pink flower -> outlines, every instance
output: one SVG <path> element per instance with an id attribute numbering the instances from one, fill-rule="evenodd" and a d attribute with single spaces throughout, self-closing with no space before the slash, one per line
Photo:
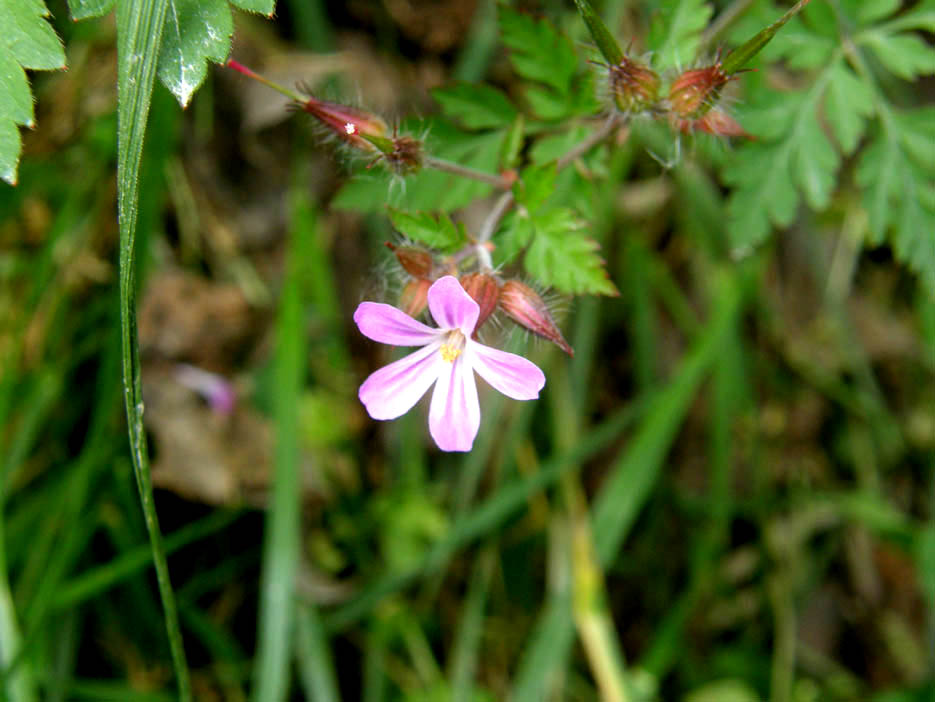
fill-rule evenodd
<path id="1" fill-rule="evenodd" d="M 372 418 L 380 420 L 394 419 L 408 412 L 431 386 L 435 384 L 429 412 L 430 433 L 440 449 L 447 451 L 470 451 L 479 428 L 480 414 L 474 371 L 501 393 L 518 400 L 536 399 L 545 382 L 544 374 L 535 364 L 517 355 L 494 349 L 471 340 L 479 315 L 479 306 L 464 290 L 455 277 L 445 276 L 436 281 L 428 291 L 428 307 L 439 328 L 435 329 L 416 321 L 395 307 L 383 303 L 364 302 L 359 305 L 353 319 L 364 335 L 378 342 L 399 346 L 422 346 L 419 350 L 371 374 L 359 389 L 359 397 Z"/>

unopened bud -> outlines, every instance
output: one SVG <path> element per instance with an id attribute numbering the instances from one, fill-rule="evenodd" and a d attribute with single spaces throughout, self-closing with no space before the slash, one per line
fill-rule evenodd
<path id="1" fill-rule="evenodd" d="M 622 112 L 638 112 L 652 105 L 657 100 L 660 80 L 657 74 L 645 65 L 630 59 L 624 56 L 620 62 L 609 67 L 609 76 L 611 92 L 616 105 Z"/>
<path id="2" fill-rule="evenodd" d="M 489 317 L 497 306 L 500 290 L 499 282 L 491 275 L 484 273 L 472 273 L 461 276 L 460 283 L 463 288 L 480 307 L 480 312 L 475 330 L 479 328 Z"/>
<path id="3" fill-rule="evenodd" d="M 703 117 L 712 107 L 720 95 L 721 88 L 732 78 L 722 71 L 720 61 L 711 66 L 704 68 L 686 71 L 676 78 L 671 85 L 669 93 L 669 102 L 672 111 L 677 118 L 694 120 Z"/>
<path id="4" fill-rule="evenodd" d="M 403 269 L 412 276 L 416 278 L 430 278 L 433 268 L 433 259 L 430 253 L 421 249 L 410 246 L 404 246 L 398 247 L 387 241 L 386 246 L 392 250 Z"/>
<path id="5" fill-rule="evenodd" d="M 511 319 L 531 332 L 554 343 L 572 357 L 574 352 L 559 330 L 541 297 L 529 286 L 515 280 L 506 282 L 502 287 L 499 300 L 500 306 Z"/>
<path id="6" fill-rule="evenodd" d="M 421 170 L 423 162 L 423 146 L 421 141 L 408 136 L 397 136 L 391 139 L 391 148 L 389 152 L 384 154 L 387 164 L 392 171 L 403 176 L 414 174 Z"/>
<path id="7" fill-rule="evenodd" d="M 698 120 L 676 120 L 676 127 L 683 132 L 698 130 L 717 136 L 740 137 L 746 137 L 750 136 L 736 120 L 722 110 L 714 108 Z"/>
<path id="8" fill-rule="evenodd" d="M 432 281 L 425 279 L 413 279 L 405 285 L 400 296 L 399 305 L 399 309 L 412 317 L 418 317 L 425 309 L 427 305 L 427 297 L 428 291 L 432 284 Z"/>
<path id="9" fill-rule="evenodd" d="M 345 105 L 319 100 L 313 97 L 309 97 L 300 104 L 301 109 L 313 115 L 324 125 L 341 139 L 354 146 L 363 150 L 372 151 L 376 149 L 370 139 L 383 138 L 389 130 L 386 124 L 379 116 Z"/>

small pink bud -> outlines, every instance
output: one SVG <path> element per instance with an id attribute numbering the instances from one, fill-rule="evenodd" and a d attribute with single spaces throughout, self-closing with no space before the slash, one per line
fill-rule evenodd
<path id="1" fill-rule="evenodd" d="M 559 330 L 541 297 L 529 286 L 515 280 L 505 282 L 501 290 L 499 304 L 506 314 L 517 323 L 533 333 L 554 343 L 572 357 L 574 352 Z"/>
<path id="2" fill-rule="evenodd" d="M 717 136 L 744 137 L 750 138 L 750 136 L 736 120 L 722 110 L 714 108 L 698 120 L 677 120 L 676 127 L 683 132 L 698 130 Z"/>
<path id="3" fill-rule="evenodd" d="M 432 281 L 420 278 L 411 280 L 406 284 L 401 293 L 398 307 L 411 317 L 418 317 L 426 309 L 428 291 L 432 284 Z"/>
<path id="4" fill-rule="evenodd" d="M 609 66 L 609 75 L 611 92 L 616 105 L 622 112 L 638 112 L 652 105 L 657 100 L 660 80 L 657 74 L 645 65 L 624 57 L 618 64 Z"/>
<path id="5" fill-rule="evenodd" d="M 380 117 L 349 106 L 309 97 L 298 106 L 306 112 L 313 115 L 325 126 L 340 138 L 350 144 L 363 150 L 372 151 L 376 148 L 368 138 L 384 138 L 388 130 L 387 125 Z"/>
<path id="6" fill-rule="evenodd" d="M 386 246 L 393 251 L 398 261 L 404 270 L 415 278 L 430 278 L 433 268 L 433 261 L 432 256 L 428 252 L 418 248 L 410 246 L 406 246 L 398 247 L 390 242 L 385 242 Z"/>
<path id="7" fill-rule="evenodd" d="M 719 96 L 722 88 L 732 78 L 722 71 L 720 61 L 713 65 L 703 68 L 686 71 L 676 78 L 671 85 L 669 93 L 669 102 L 672 111 L 677 118 L 693 120 L 700 119 L 709 111 Z"/>
<path id="8" fill-rule="evenodd" d="M 464 289 L 480 307 L 480 313 L 475 328 L 475 332 L 487 320 L 497 306 L 500 290 L 499 282 L 491 275 L 484 273 L 471 273 L 461 276 L 459 283 Z"/>

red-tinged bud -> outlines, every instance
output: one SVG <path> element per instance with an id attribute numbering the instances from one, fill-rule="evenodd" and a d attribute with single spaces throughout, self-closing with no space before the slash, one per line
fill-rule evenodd
<path id="1" fill-rule="evenodd" d="M 418 317 L 425 309 L 427 305 L 427 297 L 428 291 L 432 284 L 432 281 L 425 279 L 413 279 L 405 285 L 401 293 L 398 307 L 404 312 L 412 317 Z"/>
<path id="2" fill-rule="evenodd" d="M 677 120 L 676 127 L 683 132 L 690 132 L 696 130 L 702 131 L 716 136 L 737 137 L 743 137 L 750 138 L 750 136 L 735 119 L 722 110 L 714 108 L 698 120 Z"/>
<path id="3" fill-rule="evenodd" d="M 460 283 L 463 288 L 480 307 L 480 312 L 475 329 L 479 329 L 496 308 L 500 294 L 500 285 L 492 275 L 484 273 L 472 273 L 461 276 Z"/>
<path id="4" fill-rule="evenodd" d="M 369 151 L 375 150 L 371 139 L 384 138 L 388 131 L 387 125 L 380 117 L 346 105 L 319 100 L 313 97 L 309 97 L 298 106 L 306 112 L 313 115 L 326 127 L 341 139 L 358 148 Z"/>
<path id="5" fill-rule="evenodd" d="M 415 247 L 407 246 L 398 247 L 387 241 L 386 246 L 392 250 L 403 269 L 412 276 L 416 278 L 430 278 L 433 270 L 433 259 L 430 253 L 421 249 Z"/>
<path id="6" fill-rule="evenodd" d="M 724 73 L 719 62 L 705 68 L 689 70 L 677 77 L 670 87 L 669 96 L 669 102 L 672 113 L 679 119 L 697 120 L 704 116 L 712 107 L 720 95 L 721 88 L 732 78 Z"/>
<path id="7" fill-rule="evenodd" d="M 609 66 L 609 76 L 611 92 L 616 105 L 623 113 L 638 112 L 651 106 L 657 101 L 660 82 L 658 75 L 645 65 L 623 56 L 619 64 Z"/>
<path id="8" fill-rule="evenodd" d="M 574 352 L 559 330 L 541 297 L 529 286 L 515 280 L 506 282 L 502 287 L 499 302 L 500 306 L 511 319 L 531 332 L 554 343 L 572 357 Z"/>

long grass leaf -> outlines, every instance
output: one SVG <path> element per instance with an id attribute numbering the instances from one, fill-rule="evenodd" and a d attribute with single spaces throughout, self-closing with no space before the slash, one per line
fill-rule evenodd
<path id="1" fill-rule="evenodd" d="M 118 48 L 118 219 L 120 239 L 119 252 L 119 296 L 124 392 L 132 461 L 150 541 L 164 613 L 167 632 L 181 700 L 185 702 L 191 699 L 191 690 L 176 606 L 156 514 L 143 419 L 142 389 L 136 315 L 136 255 L 135 244 L 139 197 L 139 171 L 163 24 L 168 4 L 167 0 L 126 0 L 117 6 Z"/>

